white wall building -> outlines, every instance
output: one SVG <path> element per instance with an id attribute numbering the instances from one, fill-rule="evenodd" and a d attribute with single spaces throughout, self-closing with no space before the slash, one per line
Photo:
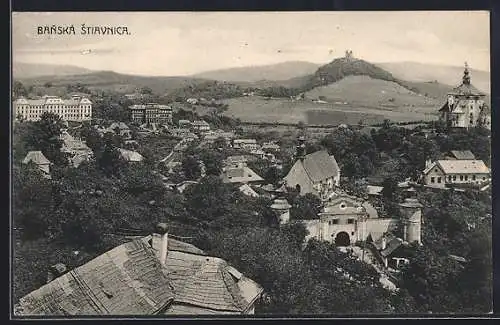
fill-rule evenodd
<path id="1" fill-rule="evenodd" d="M 44 112 L 48 112 L 56 114 L 60 116 L 63 121 L 87 121 L 92 119 L 92 103 L 88 98 L 79 96 L 74 96 L 70 99 L 65 99 L 55 96 L 49 96 L 47 95 L 40 99 L 27 99 L 22 97 L 13 102 L 13 114 L 15 118 L 30 121 L 35 121 L 39 120 Z"/>

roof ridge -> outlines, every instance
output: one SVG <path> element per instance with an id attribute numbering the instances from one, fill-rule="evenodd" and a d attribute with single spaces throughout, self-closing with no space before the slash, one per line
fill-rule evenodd
<path id="1" fill-rule="evenodd" d="M 232 279 L 232 276 L 227 269 L 229 265 L 224 259 L 224 263 L 219 264 L 219 270 L 218 270 L 222 277 L 222 279 L 225 285 L 227 290 L 233 299 L 232 298 L 232 303 L 234 306 L 242 311 L 246 309 L 247 305 L 242 302 L 244 301 L 244 297 L 240 295 L 238 290 L 234 287 L 238 285 L 233 281 L 228 279 Z"/>

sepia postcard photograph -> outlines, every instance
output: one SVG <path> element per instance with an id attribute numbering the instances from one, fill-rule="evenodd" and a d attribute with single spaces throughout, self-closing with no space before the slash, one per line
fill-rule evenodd
<path id="1" fill-rule="evenodd" d="M 485 315 L 493 313 L 490 14 L 486 11 L 138 12 L 11 12 L 11 21 L 11 312 L 11 318 L 160 317 L 343 317 L 435 315 Z"/>

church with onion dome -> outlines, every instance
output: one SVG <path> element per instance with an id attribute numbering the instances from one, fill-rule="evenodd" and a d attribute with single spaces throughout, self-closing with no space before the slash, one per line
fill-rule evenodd
<path id="1" fill-rule="evenodd" d="M 467 63 L 466 62 L 462 82 L 462 83 L 451 91 L 447 96 L 447 100 L 439 111 L 440 113 L 440 119 L 445 122 L 448 127 L 453 128 L 468 128 L 482 126 L 491 130 L 491 109 L 485 102 L 486 94 L 481 92 L 471 84 L 471 79 Z"/>

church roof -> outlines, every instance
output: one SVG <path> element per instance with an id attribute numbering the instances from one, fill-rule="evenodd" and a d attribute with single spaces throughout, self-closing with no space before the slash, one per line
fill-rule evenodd
<path id="1" fill-rule="evenodd" d="M 485 94 L 480 91 L 475 87 L 471 84 L 462 84 L 457 87 L 453 88 L 453 90 L 448 94 L 455 95 L 468 95 L 485 96 Z"/>
<path id="2" fill-rule="evenodd" d="M 480 91 L 471 84 L 469 72 L 467 62 L 465 65 L 464 74 L 462 78 L 462 82 L 459 86 L 454 88 L 449 94 L 454 95 L 468 95 L 485 96 L 485 94 Z"/>
<path id="3" fill-rule="evenodd" d="M 313 182 L 317 182 L 336 175 L 340 169 L 333 155 L 331 157 L 326 150 L 322 150 L 306 155 L 302 162 L 305 169 L 309 177 Z"/>

